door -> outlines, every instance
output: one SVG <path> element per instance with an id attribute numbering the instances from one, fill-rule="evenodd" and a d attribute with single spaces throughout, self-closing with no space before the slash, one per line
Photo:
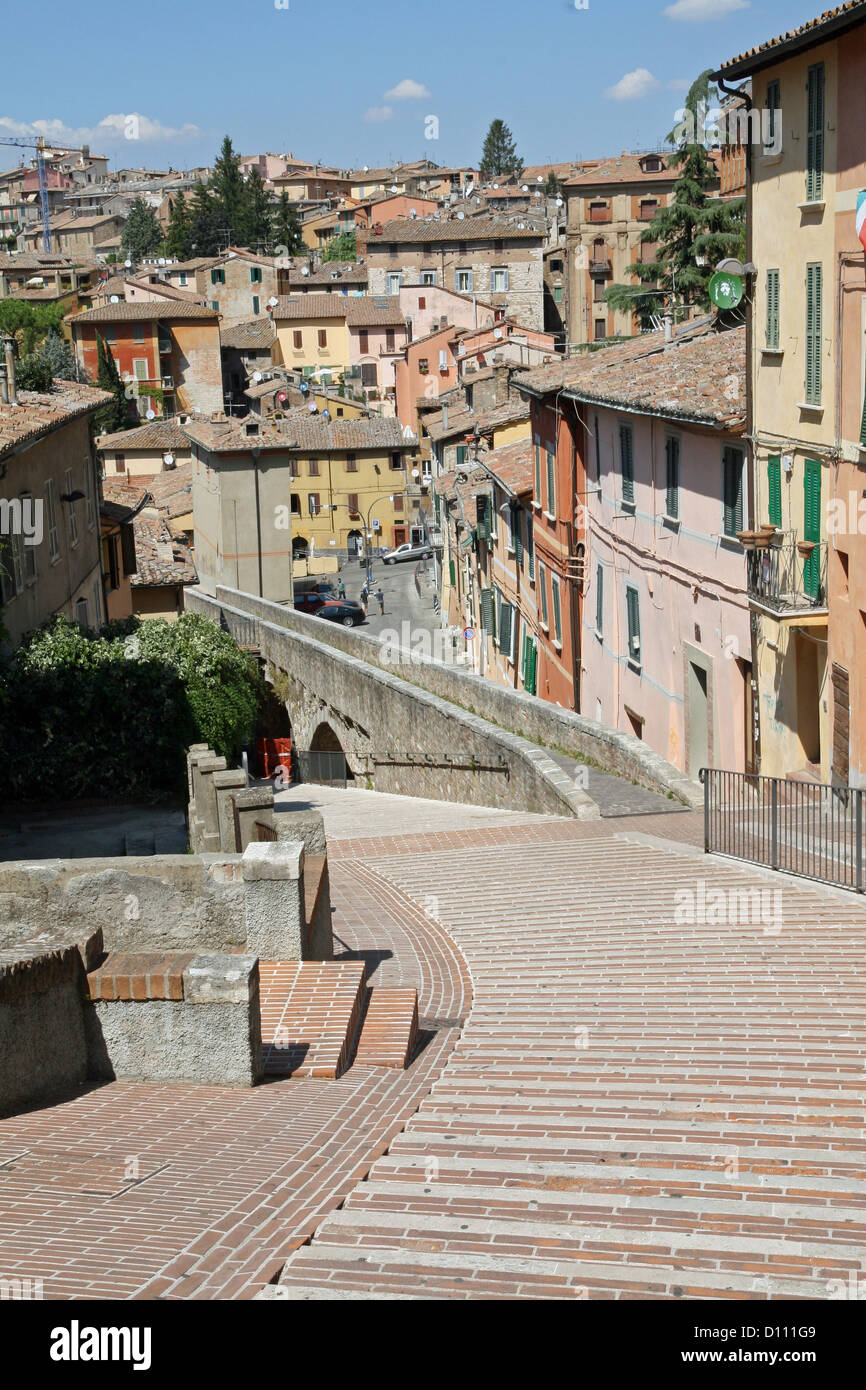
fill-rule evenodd
<path id="1" fill-rule="evenodd" d="M 739 658 L 737 663 L 743 679 L 743 687 L 744 751 L 744 767 L 747 774 L 755 773 L 757 769 L 757 723 L 758 719 L 757 700 L 757 685 L 753 678 L 751 661 Z"/>
<path id="2" fill-rule="evenodd" d="M 806 764 L 819 768 L 821 759 L 820 748 L 819 695 L 820 688 L 819 651 L 817 639 L 812 638 L 799 630 L 794 634 L 795 644 L 797 703 L 797 731 Z"/>
<path id="3" fill-rule="evenodd" d="M 805 541 L 815 542 L 815 547 L 804 563 L 803 572 L 804 592 L 815 600 L 819 594 L 821 575 L 821 555 L 820 551 L 821 529 L 821 464 L 818 460 L 806 459 L 804 463 L 804 521 L 803 536 Z"/>
<path id="4" fill-rule="evenodd" d="M 701 767 L 709 766 L 708 713 L 708 673 L 703 667 L 690 660 L 689 667 L 688 702 L 689 724 L 688 773 L 691 778 L 696 778 Z"/>
<path id="5" fill-rule="evenodd" d="M 395 549 L 401 545 L 406 544 L 406 528 L 403 526 L 395 526 L 393 529 L 393 543 Z"/>
<path id="6" fill-rule="evenodd" d="M 848 671 L 834 663 L 831 669 L 831 678 L 833 690 L 833 714 L 831 784 L 847 786 L 849 777 L 850 713 L 850 683 Z"/>

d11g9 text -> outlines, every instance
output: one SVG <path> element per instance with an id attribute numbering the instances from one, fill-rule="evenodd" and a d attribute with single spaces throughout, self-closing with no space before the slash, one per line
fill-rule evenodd
<path id="1" fill-rule="evenodd" d="M 775 1338 L 784 1339 L 815 1337 L 816 1330 L 814 1326 L 804 1326 L 800 1327 L 780 1325 L 775 1326 L 763 1325 L 735 1327 L 694 1327 L 694 1338 L 708 1338 L 725 1341 L 739 1337 L 744 1340 L 750 1340 L 761 1336 L 765 1339 Z"/>

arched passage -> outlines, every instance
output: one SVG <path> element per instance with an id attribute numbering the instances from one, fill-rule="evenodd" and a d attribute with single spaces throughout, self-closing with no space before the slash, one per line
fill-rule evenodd
<path id="1" fill-rule="evenodd" d="M 355 780 L 339 738 L 329 723 L 321 722 L 316 728 L 311 739 L 307 761 L 308 776 L 306 780 L 322 782 L 341 782 Z"/>

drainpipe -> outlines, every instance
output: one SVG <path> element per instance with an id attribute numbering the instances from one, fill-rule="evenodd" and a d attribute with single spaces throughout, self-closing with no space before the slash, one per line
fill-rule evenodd
<path id="1" fill-rule="evenodd" d="M 260 453 L 257 448 L 252 451 L 254 474 L 256 513 L 259 592 L 259 597 L 263 597 L 263 576 L 262 543 L 258 462 Z"/>
<path id="2" fill-rule="evenodd" d="M 4 336 L 4 346 L 6 381 L 6 387 L 3 401 L 14 406 L 17 402 L 14 348 L 14 340 L 12 336 Z"/>

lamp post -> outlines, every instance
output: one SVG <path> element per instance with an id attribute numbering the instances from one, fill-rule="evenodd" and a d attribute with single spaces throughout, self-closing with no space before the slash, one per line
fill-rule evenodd
<path id="1" fill-rule="evenodd" d="M 383 495 L 379 495 L 372 502 L 366 513 L 359 511 L 358 515 L 365 517 L 364 538 L 366 577 L 368 592 L 372 584 L 372 564 L 369 541 L 371 533 L 370 528 L 372 511 L 386 499 Z M 329 509 L 333 512 L 339 507 L 348 507 L 348 503 L 336 503 L 332 502 L 323 504 L 322 510 Z M 393 503 L 394 494 L 389 494 L 387 500 Z"/>

